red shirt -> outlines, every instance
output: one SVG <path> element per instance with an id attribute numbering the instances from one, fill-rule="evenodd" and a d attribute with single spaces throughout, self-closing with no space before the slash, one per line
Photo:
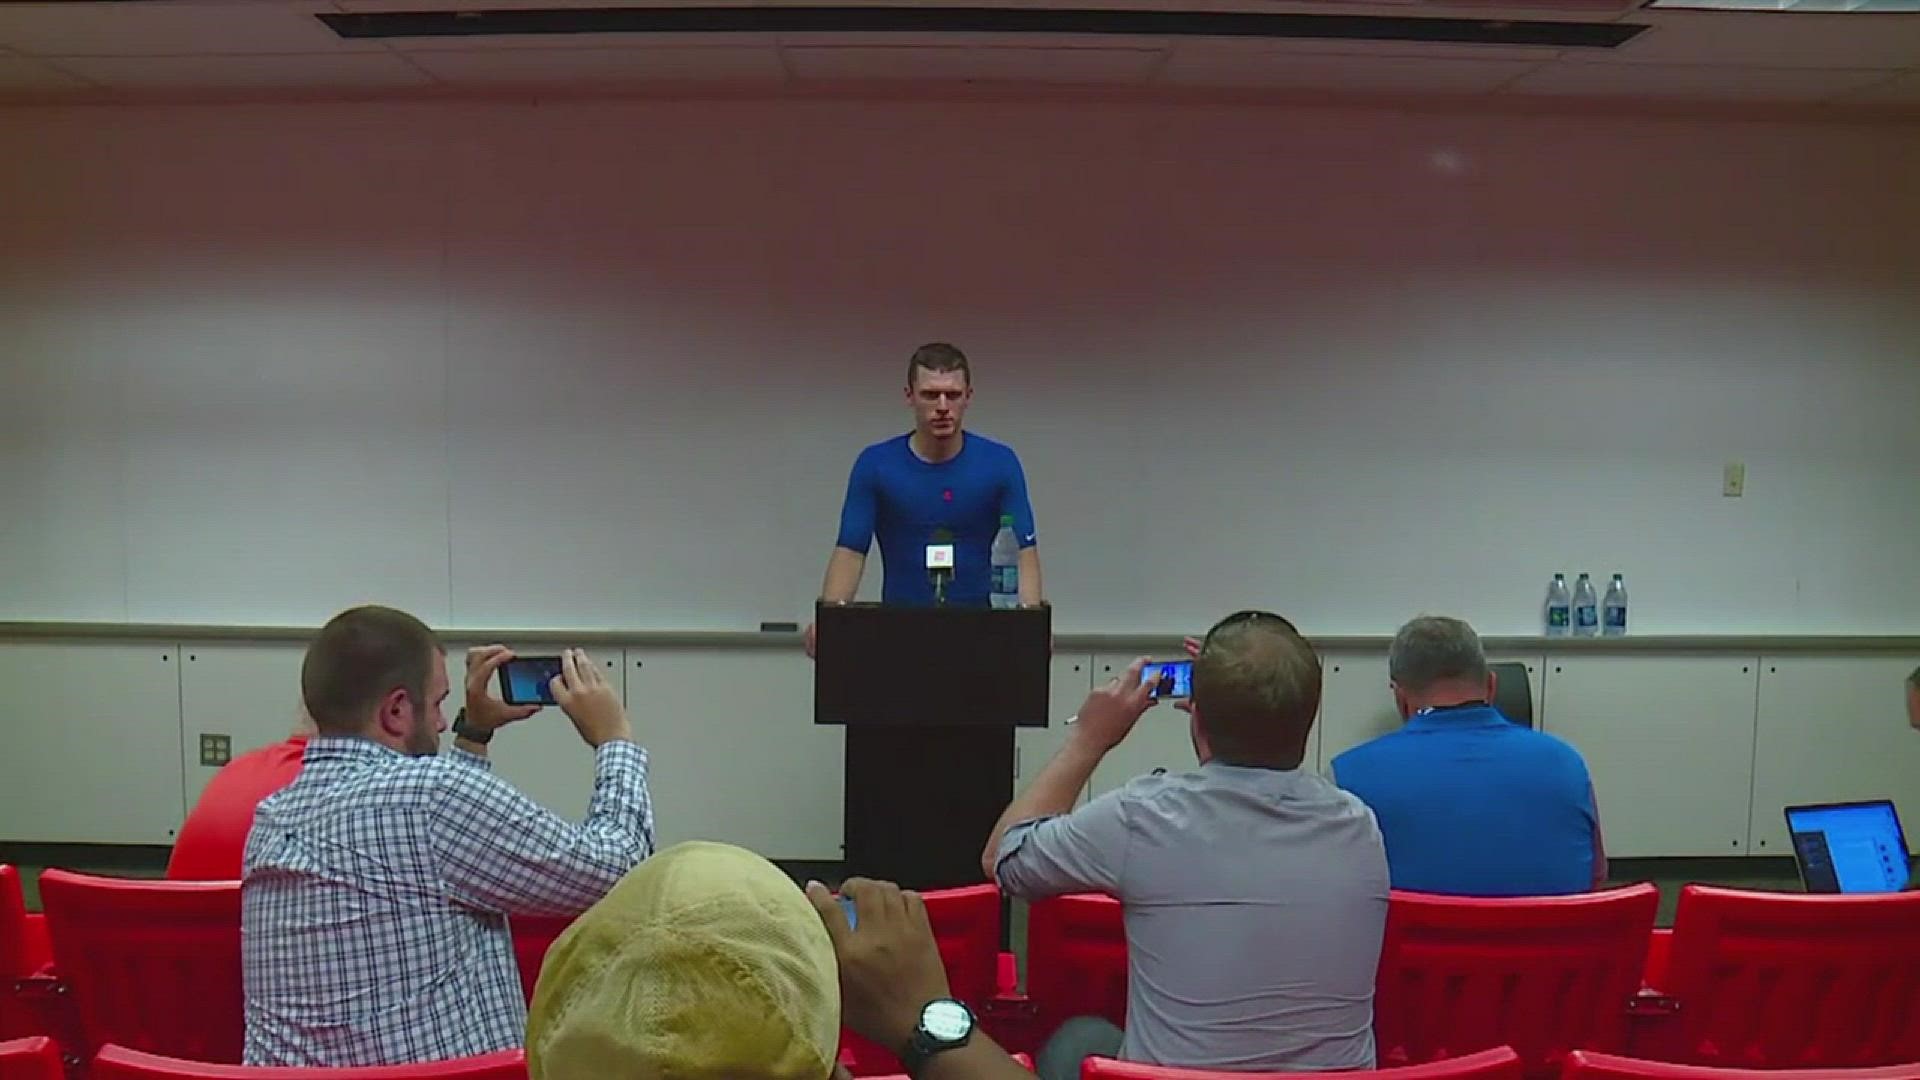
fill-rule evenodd
<path id="1" fill-rule="evenodd" d="M 290 784 L 300 772 L 307 736 L 296 736 L 285 741 L 249 751 L 227 763 L 207 785 L 179 832 L 166 872 L 167 878 L 178 880 L 240 880 L 244 850 L 258 802 Z"/>

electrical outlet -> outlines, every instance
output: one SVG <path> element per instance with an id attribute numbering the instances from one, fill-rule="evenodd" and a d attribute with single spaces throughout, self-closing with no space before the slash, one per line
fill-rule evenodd
<path id="1" fill-rule="evenodd" d="M 200 753 L 200 762 L 203 766 L 218 767 L 227 764 L 231 759 L 231 736 L 224 734 L 202 734 L 199 739 Z"/>
<path id="2" fill-rule="evenodd" d="M 1731 462 L 1725 465 L 1723 476 L 1723 497 L 1741 497 L 1744 492 L 1745 469 L 1743 463 L 1737 462 Z"/>

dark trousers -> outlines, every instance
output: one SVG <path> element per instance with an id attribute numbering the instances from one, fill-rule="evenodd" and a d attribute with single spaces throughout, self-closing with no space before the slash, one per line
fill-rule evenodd
<path id="1" fill-rule="evenodd" d="M 1124 1031 L 1102 1017 L 1078 1017 L 1065 1022 L 1040 1051 L 1036 1059 L 1036 1072 L 1040 1080 L 1079 1080 L 1082 1060 L 1090 1056 L 1117 1058 L 1124 1042 Z"/>

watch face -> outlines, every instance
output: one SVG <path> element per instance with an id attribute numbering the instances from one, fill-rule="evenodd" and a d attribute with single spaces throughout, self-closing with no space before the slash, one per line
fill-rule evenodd
<path id="1" fill-rule="evenodd" d="M 921 1018 L 921 1027 L 929 1037 L 942 1042 L 954 1042 L 968 1037 L 974 1025 L 973 1016 L 965 1006 L 954 1000 L 937 1000 L 924 1007 Z"/>

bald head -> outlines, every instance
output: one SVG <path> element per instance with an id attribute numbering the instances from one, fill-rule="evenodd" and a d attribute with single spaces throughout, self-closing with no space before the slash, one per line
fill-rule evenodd
<path id="1" fill-rule="evenodd" d="M 1192 699 L 1195 718 L 1212 758 L 1230 764 L 1275 768 L 1296 768 L 1301 764 L 1321 696 L 1322 672 L 1319 659 L 1290 621 L 1269 612 L 1244 611 L 1224 619 L 1208 632 L 1194 666 Z"/>

